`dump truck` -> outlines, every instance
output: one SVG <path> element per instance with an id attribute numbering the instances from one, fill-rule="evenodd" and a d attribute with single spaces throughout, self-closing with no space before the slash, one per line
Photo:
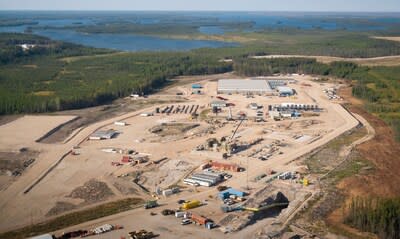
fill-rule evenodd
<path id="1" fill-rule="evenodd" d="M 181 208 L 185 210 L 186 210 L 198 207 L 201 205 L 201 202 L 197 200 L 194 200 L 190 201 L 183 203 Z"/>
<path id="2" fill-rule="evenodd" d="M 144 205 L 144 208 L 147 209 L 153 208 L 158 206 L 158 204 L 156 200 L 149 200 L 151 201 L 147 201 Z"/>

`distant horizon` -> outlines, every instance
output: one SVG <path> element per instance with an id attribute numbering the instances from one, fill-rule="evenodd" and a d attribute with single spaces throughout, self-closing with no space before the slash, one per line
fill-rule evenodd
<path id="1" fill-rule="evenodd" d="M 338 11 L 316 10 L 178 10 L 154 10 L 148 9 L 134 10 L 112 9 L 114 10 L 91 9 L 86 9 L 82 10 L 74 9 L 7 9 L 5 10 L 0 8 L 0 12 L 22 11 L 26 11 L 41 12 L 41 11 L 48 12 L 255 12 L 259 13 L 266 12 L 317 12 L 340 13 L 395 13 L 400 13 L 400 10 L 396 11 L 350 11 L 344 10 Z"/>
<path id="2" fill-rule="evenodd" d="M 385 13 L 400 14 L 400 10 L 398 11 L 341 11 L 311 10 L 304 11 L 300 10 L 284 10 L 286 11 L 280 10 L 121 10 L 95 10 L 97 9 L 89 10 L 63 9 L 5 9 L 7 10 L 0 9 L 0 12 L 226 12 L 249 13 Z"/>
<path id="3" fill-rule="evenodd" d="M 396 13 L 400 12 L 400 0 L 384 0 L 380 1 L 372 0 L 245 0 L 168 0 L 148 0 L 144 1 L 136 0 L 87 0 L 83 1 L 79 0 L 11 0 L 0 0 L 0 9 L 15 11 L 76 11 L 163 11 L 208 12 L 212 11 L 217 12 L 278 12 L 333 12 L 354 13 L 358 12 L 363 13 Z"/>

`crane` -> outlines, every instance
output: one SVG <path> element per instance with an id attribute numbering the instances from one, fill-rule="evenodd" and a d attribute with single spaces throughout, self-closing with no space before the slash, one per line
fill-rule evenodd
<path id="1" fill-rule="evenodd" d="M 246 117 L 242 116 L 239 123 L 235 129 L 233 133 L 229 139 L 228 142 L 230 142 L 234 137 L 237 131 L 245 119 L 245 118 Z"/>

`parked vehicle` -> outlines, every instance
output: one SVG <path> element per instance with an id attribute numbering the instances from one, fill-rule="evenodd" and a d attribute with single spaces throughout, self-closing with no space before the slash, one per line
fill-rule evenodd
<path id="1" fill-rule="evenodd" d="M 147 201 L 144 206 L 145 209 L 148 209 L 153 208 L 158 206 L 158 204 L 156 200 L 150 200 L 152 201 Z"/>
<path id="2" fill-rule="evenodd" d="M 192 223 L 193 222 L 189 219 L 183 219 L 181 223 L 181 225 L 187 225 Z"/>

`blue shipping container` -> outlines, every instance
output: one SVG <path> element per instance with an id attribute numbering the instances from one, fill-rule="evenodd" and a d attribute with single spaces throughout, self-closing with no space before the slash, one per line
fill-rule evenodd
<path id="1" fill-rule="evenodd" d="M 228 191 L 230 195 L 234 195 L 240 197 L 244 197 L 245 195 L 245 193 L 234 189 L 232 188 L 231 188 L 226 191 Z"/>
<path id="2" fill-rule="evenodd" d="M 192 84 L 192 88 L 195 89 L 200 89 L 203 87 L 199 84 Z"/>
<path id="3" fill-rule="evenodd" d="M 227 199 L 225 198 L 229 198 L 230 195 L 234 195 L 238 197 L 244 197 L 245 195 L 245 193 L 231 188 L 228 189 L 224 191 L 219 192 L 218 197 L 222 200 Z"/>

